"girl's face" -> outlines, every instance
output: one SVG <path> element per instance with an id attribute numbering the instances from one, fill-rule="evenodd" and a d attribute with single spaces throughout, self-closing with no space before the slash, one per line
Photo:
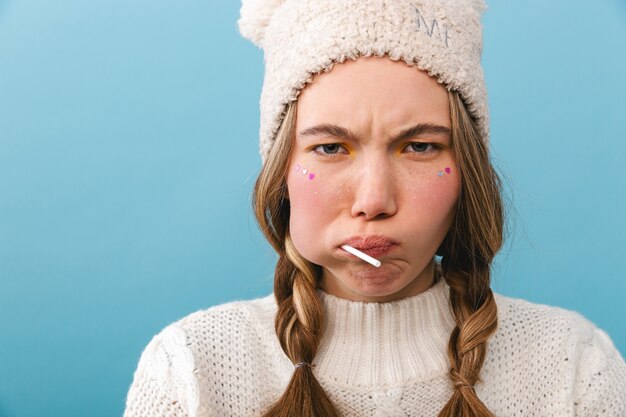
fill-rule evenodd
<path id="1" fill-rule="evenodd" d="M 318 75 L 302 90 L 297 103 L 296 134 L 288 170 L 287 183 L 290 206 L 290 232 L 295 248 L 308 260 L 323 268 L 321 288 L 328 293 L 351 300 L 384 302 L 419 294 L 433 284 L 433 257 L 452 224 L 460 191 L 460 182 L 450 141 L 451 122 L 446 89 L 426 73 L 403 63 L 384 58 L 370 57 L 338 64 L 329 72 Z M 343 244 L 348 244 L 380 260 L 382 264 L 378 269 L 341 249 Z"/>

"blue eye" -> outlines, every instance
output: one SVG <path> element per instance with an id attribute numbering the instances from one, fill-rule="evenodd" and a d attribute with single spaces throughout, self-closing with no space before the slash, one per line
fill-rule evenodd
<path id="1" fill-rule="evenodd" d="M 320 145 L 314 148 L 314 152 L 315 152 L 322 155 L 334 155 L 340 153 L 347 153 L 346 149 L 341 145 L 336 143 L 332 143 L 330 144 L 326 144 Z"/>

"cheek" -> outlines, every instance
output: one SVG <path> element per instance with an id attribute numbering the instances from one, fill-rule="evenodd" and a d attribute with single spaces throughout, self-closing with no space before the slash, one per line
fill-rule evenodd
<path id="1" fill-rule="evenodd" d="M 290 203 L 290 232 L 295 245 L 304 254 L 303 246 L 307 246 L 306 242 L 321 241 L 323 237 L 323 231 L 328 228 L 337 217 L 344 200 L 345 191 L 342 182 L 334 181 L 326 175 L 316 170 L 314 166 L 307 166 L 294 164 L 290 169 L 287 179 L 287 184 Z"/>
<path id="2" fill-rule="evenodd" d="M 291 170 L 287 177 L 287 185 L 290 202 L 290 215 L 291 221 L 306 221 L 307 223 L 313 220 L 317 212 L 317 208 L 320 204 L 320 196 L 317 184 L 319 183 L 319 175 L 312 169 L 295 165 Z"/>
<path id="3" fill-rule="evenodd" d="M 443 165 L 445 166 L 425 169 L 418 173 L 413 173 L 414 177 L 420 179 L 415 181 L 410 181 L 407 191 L 410 206 L 414 208 L 416 213 L 431 219 L 444 221 L 453 217 L 456 205 L 460 192 L 460 183 L 457 171 L 453 166 Z"/>

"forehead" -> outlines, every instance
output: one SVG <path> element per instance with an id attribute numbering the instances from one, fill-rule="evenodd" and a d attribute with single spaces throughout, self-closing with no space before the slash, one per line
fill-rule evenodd
<path id="1" fill-rule="evenodd" d="M 411 122 L 430 122 L 450 127 L 448 95 L 445 87 L 425 72 L 402 61 L 393 61 L 387 57 L 361 57 L 355 61 L 349 60 L 343 63 L 335 65 L 331 71 L 315 75 L 312 80 L 301 92 L 298 98 L 296 126 L 300 128 L 311 124 L 323 122 L 332 123 L 373 124 L 390 127 Z"/>

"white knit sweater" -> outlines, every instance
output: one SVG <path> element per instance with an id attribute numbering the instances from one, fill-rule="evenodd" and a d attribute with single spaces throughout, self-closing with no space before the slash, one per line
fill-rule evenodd
<path id="1" fill-rule="evenodd" d="M 381 417 L 386 416 L 436 416 L 454 391 L 448 376 L 447 344 L 454 322 L 449 311 L 448 286 L 441 280 L 423 294 L 388 303 L 365 303 L 346 300 L 318 291 L 325 307 L 327 328 L 314 363 L 314 373 L 343 416 Z M 274 331 L 275 302 L 272 294 L 264 298 L 229 303 L 194 313 L 168 326 L 151 340 L 142 354 L 127 397 L 125 417 L 162 416 L 216 417 L 221 416 L 257 416 L 283 392 L 295 368 L 282 351 Z M 607 335 L 579 314 L 558 308 L 530 303 L 496 294 L 499 324 L 496 333 L 489 339 L 486 360 L 481 372 L 482 382 L 476 386 L 476 393 L 496 416 L 589 416 L 626 417 L 626 364 Z"/>

